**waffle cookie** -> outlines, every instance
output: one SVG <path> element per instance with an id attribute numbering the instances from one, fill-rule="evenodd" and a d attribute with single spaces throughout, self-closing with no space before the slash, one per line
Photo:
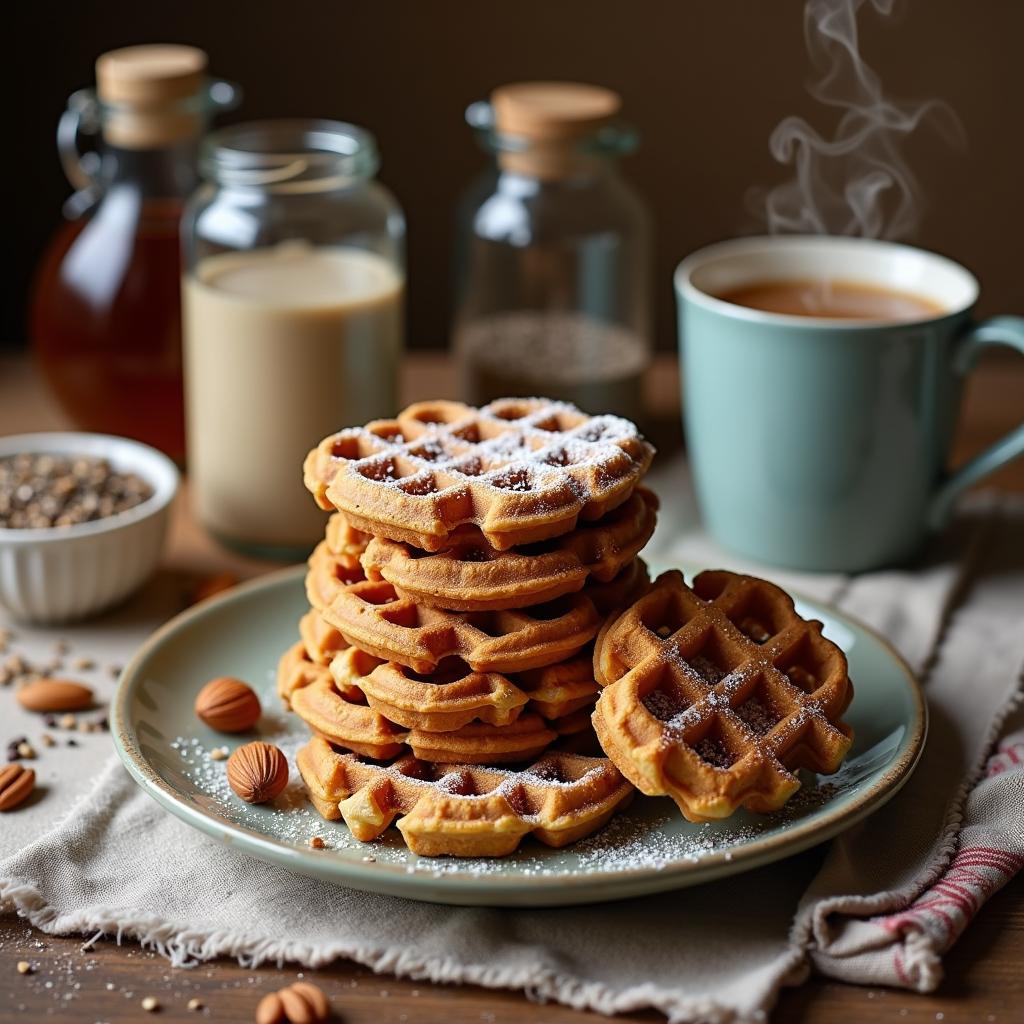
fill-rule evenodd
<path id="1" fill-rule="evenodd" d="M 279 660 L 276 673 L 277 691 L 286 708 L 291 708 L 291 699 L 295 691 L 311 685 L 324 678 L 331 678 L 329 667 L 310 657 L 303 642 L 300 641 L 287 649 Z M 361 699 L 361 691 L 354 687 L 339 687 L 352 699 L 357 701 Z"/>
<path id="2" fill-rule="evenodd" d="M 423 402 L 408 407 L 393 420 L 380 420 L 327 437 L 306 457 L 304 483 L 322 508 L 343 511 L 351 528 L 428 551 L 440 551 L 465 535 L 498 550 L 545 540 L 571 531 L 579 520 L 594 521 L 626 501 L 649 466 L 654 452 L 632 423 L 614 416 L 589 416 L 573 406 L 544 399 L 502 399 L 480 409 L 450 401 Z"/>
<path id="3" fill-rule="evenodd" d="M 763 580 L 724 571 L 702 572 L 688 588 L 678 570 L 661 575 L 646 596 L 603 628 L 595 647 L 595 675 L 604 688 L 592 718 L 601 746 L 622 773 L 646 795 L 670 795 L 688 820 L 699 822 L 729 817 L 739 806 L 762 812 L 776 810 L 799 788 L 798 768 L 827 774 L 837 770 L 851 745 L 852 731 L 840 718 L 853 696 L 843 651 L 821 635 L 821 622 L 802 620 L 786 592 Z"/>
<path id="4" fill-rule="evenodd" d="M 345 517 L 341 513 L 336 513 L 329 518 L 325 532 L 325 542 L 337 561 L 348 569 L 356 569 L 372 537 L 368 534 L 353 528 Z"/>
<path id="5" fill-rule="evenodd" d="M 444 732 L 402 728 L 363 702 L 362 695 L 354 696 L 338 688 L 328 673 L 322 673 L 309 685 L 293 691 L 290 698 L 292 710 L 318 735 L 341 747 L 377 759 L 392 757 L 406 746 L 418 757 L 439 762 L 486 764 L 518 762 L 534 757 L 551 745 L 559 736 L 555 723 L 548 723 L 535 713 L 520 714 L 510 722 L 497 725 L 488 722 L 472 720 L 456 729 Z"/>
<path id="6" fill-rule="evenodd" d="M 401 542 L 379 537 L 369 542 L 360 560 L 368 578 L 390 582 L 399 594 L 427 605 L 453 610 L 493 610 L 528 607 L 580 590 L 591 579 L 607 584 L 631 563 L 653 534 L 658 501 L 652 492 L 639 487 L 628 500 L 597 522 L 581 524 L 571 532 L 527 547 L 499 551 L 470 538 L 454 538 L 450 546 L 431 554 Z"/>
<path id="7" fill-rule="evenodd" d="M 434 671 L 446 657 L 460 658 L 478 672 L 514 672 L 556 663 L 578 652 L 596 635 L 602 619 L 592 601 L 583 594 L 574 594 L 525 610 L 456 613 L 419 605 L 415 601 L 400 597 L 389 582 L 363 580 L 361 568 L 347 569 L 322 542 L 310 557 L 306 585 L 308 599 L 324 618 L 350 644 L 385 661 L 395 661 L 423 674 Z"/>
<path id="8" fill-rule="evenodd" d="M 477 673 L 463 665 L 427 676 L 421 676 L 394 662 L 383 662 L 354 647 L 339 653 L 331 663 L 330 672 L 339 690 L 343 692 L 360 691 L 370 706 L 392 721 L 406 728 L 434 732 L 446 732 L 459 729 L 475 721 L 501 726 L 514 722 L 523 712 L 533 712 L 550 721 L 561 720 L 583 709 L 592 708 L 598 692 L 590 656 L 580 655 L 565 662 L 513 676 L 496 673 Z"/>
<path id="9" fill-rule="evenodd" d="M 560 722 L 559 733 L 580 731 L 568 724 L 568 718 L 582 711 L 588 716 L 595 702 L 599 689 L 594 677 L 592 657 L 582 654 L 557 664 L 519 674 L 514 678 L 530 699 L 528 707 L 550 720 Z"/>
<path id="10" fill-rule="evenodd" d="M 349 644 L 334 627 L 325 622 L 319 613 L 311 608 L 299 621 L 299 631 L 306 653 L 310 660 L 324 666 L 328 665 L 339 652 L 349 648 Z"/>
<path id="11" fill-rule="evenodd" d="M 555 723 L 545 721 L 537 713 L 523 713 L 510 723 L 498 726 L 485 722 L 473 721 L 457 730 L 442 732 L 433 732 L 425 730 L 410 730 L 407 742 L 413 753 L 418 759 L 440 763 L 491 765 L 523 762 L 534 758 L 553 744 L 560 736 Z"/>
<path id="12" fill-rule="evenodd" d="M 650 586 L 650 580 L 647 565 L 641 558 L 635 558 L 613 579 L 607 583 L 591 582 L 584 588 L 584 594 L 593 603 L 602 619 L 613 614 L 617 614 L 640 598 Z"/>
<path id="13" fill-rule="evenodd" d="M 278 692 L 296 714 L 306 722 L 316 734 L 323 735 L 357 753 L 377 759 L 391 758 L 404 751 L 407 732 L 367 706 L 358 688 L 344 688 L 336 684 L 327 668 L 309 661 L 302 643 L 290 647 L 281 658 L 278 668 Z"/>
<path id="14" fill-rule="evenodd" d="M 278 689 L 290 707 L 317 735 L 340 747 L 377 760 L 390 758 L 409 748 L 418 757 L 435 761 L 492 764 L 522 761 L 536 756 L 563 735 L 578 732 L 577 723 L 569 713 L 553 722 L 546 721 L 534 710 L 521 715 L 519 707 L 508 721 L 481 720 L 487 709 L 464 715 L 455 726 L 439 733 L 428 728 L 403 726 L 366 699 L 360 687 L 335 680 L 328 669 L 309 660 L 301 643 L 293 645 L 282 657 L 278 671 Z M 436 724 L 428 714 L 419 717 L 424 724 Z M 453 726 L 454 714 L 441 724 Z M 377 669 L 395 669 L 395 666 L 377 665 Z"/>
<path id="15" fill-rule="evenodd" d="M 550 752 L 523 769 L 492 769 L 460 765 L 439 766 L 407 756 L 387 765 L 371 764 L 353 755 L 338 752 L 322 739 L 314 738 L 298 752 L 297 763 L 315 808 L 328 820 L 343 818 L 356 839 L 367 841 L 377 838 L 395 821 L 410 851 L 423 856 L 502 856 L 512 852 L 528 833 L 550 846 L 561 847 L 595 831 L 631 799 L 633 789 L 607 759 Z"/>
<path id="16" fill-rule="evenodd" d="M 329 671 L 340 688 L 355 688 L 363 694 L 370 706 L 405 728 L 439 732 L 458 729 L 474 721 L 483 721 L 497 726 L 506 725 L 518 718 L 529 700 L 529 696 L 504 674 L 474 672 L 465 665 L 428 676 L 421 676 L 406 667 L 377 659 L 355 648 L 349 648 L 335 657 Z"/>

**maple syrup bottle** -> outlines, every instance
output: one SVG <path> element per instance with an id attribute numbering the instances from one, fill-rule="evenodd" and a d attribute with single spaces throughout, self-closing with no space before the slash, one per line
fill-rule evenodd
<path id="1" fill-rule="evenodd" d="M 68 221 L 58 229 L 38 268 L 30 313 L 30 326 L 36 363 L 66 411 L 80 428 L 131 437 L 149 443 L 182 463 L 185 453 L 181 341 L 179 224 L 185 199 L 197 184 L 197 143 L 212 113 L 237 105 L 238 88 L 206 77 L 206 55 L 196 48 L 174 45 L 147 45 L 120 49 L 103 54 L 96 63 L 97 89 L 73 93 L 58 129 L 58 147 L 66 174 L 76 191 L 63 208 Z M 78 136 L 96 135 L 96 149 L 81 154 Z"/>

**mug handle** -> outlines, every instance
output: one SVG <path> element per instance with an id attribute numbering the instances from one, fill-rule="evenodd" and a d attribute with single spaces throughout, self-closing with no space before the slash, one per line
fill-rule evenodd
<path id="1" fill-rule="evenodd" d="M 930 502 L 928 521 L 930 528 L 937 529 L 943 526 L 949 517 L 956 498 L 970 486 L 1010 461 L 1024 454 L 1024 422 L 1009 433 L 973 458 L 941 483 Z M 996 316 L 971 326 L 966 331 L 954 362 L 954 372 L 964 376 L 970 371 L 981 351 L 987 347 L 1000 345 L 1015 349 L 1024 356 L 1024 317 L 1010 316 Z"/>

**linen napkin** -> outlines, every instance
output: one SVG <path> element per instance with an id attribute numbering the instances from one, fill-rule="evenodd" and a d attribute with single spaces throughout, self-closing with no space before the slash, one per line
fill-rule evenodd
<path id="1" fill-rule="evenodd" d="M 927 561 L 911 569 L 848 577 L 765 573 L 814 596 L 828 598 L 883 631 L 917 669 L 926 671 L 932 734 L 916 775 L 891 804 L 823 849 L 719 882 L 671 894 L 591 907 L 527 910 L 443 907 L 346 890 L 298 876 L 235 852 L 184 826 L 137 789 L 117 763 L 104 758 L 104 737 L 86 736 L 78 749 L 54 748 L 55 773 L 95 773 L 76 803 L 71 782 L 45 779 L 54 789 L 27 809 L 5 816 L 0 841 L 0 901 L 54 934 L 101 932 L 142 941 L 181 965 L 221 954 L 249 963 L 290 960 L 317 967 L 343 955 L 380 970 L 417 978 L 523 989 L 530 995 L 609 1013 L 654 1006 L 674 1021 L 764 1021 L 781 985 L 799 983 L 811 966 L 843 979 L 932 989 L 941 977 L 941 957 L 980 904 L 1021 865 L 1023 835 L 1018 698 L 1024 649 L 1024 502 L 987 499 L 971 504 Z M 671 467 L 652 481 L 667 501 L 653 558 L 738 566 L 697 531 L 683 471 Z M 71 641 L 108 644 L 108 625 L 100 623 Z M 979 786 L 995 739 L 1005 732 L 1004 742 Z M 113 623 L 123 645 L 129 642 L 122 623 Z M 41 640 L 23 631 L 21 643 Z"/>

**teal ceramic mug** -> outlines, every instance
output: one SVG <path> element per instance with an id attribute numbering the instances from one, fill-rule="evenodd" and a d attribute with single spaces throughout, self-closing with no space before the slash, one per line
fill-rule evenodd
<path id="1" fill-rule="evenodd" d="M 973 274 L 944 257 L 904 245 L 857 238 L 782 236 L 738 239 L 704 248 L 686 258 L 676 271 L 682 365 L 684 424 L 699 503 L 708 529 L 722 545 L 763 562 L 802 569 L 859 571 L 907 560 L 947 518 L 957 494 L 1024 451 L 1024 424 L 951 475 L 947 463 L 964 379 L 981 348 L 1004 344 L 1024 353 L 1024 318 L 1003 316 L 979 322 L 971 318 L 979 288 Z M 832 319 L 772 313 L 727 302 L 715 297 L 756 283 L 805 279 L 852 282 L 914 294 L 937 306 L 938 312 L 907 322 Z"/>

